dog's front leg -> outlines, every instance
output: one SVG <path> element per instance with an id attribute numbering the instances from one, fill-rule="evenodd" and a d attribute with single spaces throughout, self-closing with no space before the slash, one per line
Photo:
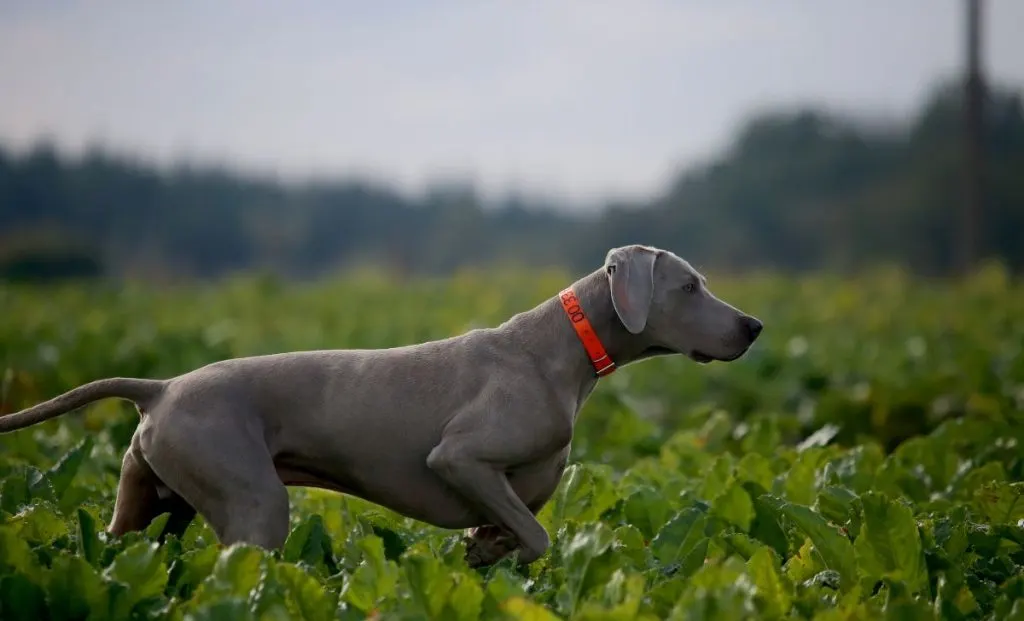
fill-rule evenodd
<path id="1" fill-rule="evenodd" d="M 427 458 L 427 465 L 471 502 L 478 506 L 482 514 L 494 525 L 509 531 L 519 541 L 519 562 L 525 564 L 531 563 L 544 554 L 551 543 L 548 534 L 529 509 L 512 488 L 504 471 L 496 466 L 490 455 L 483 455 L 473 449 L 477 444 L 470 442 L 453 442 L 445 440 L 434 449 Z M 479 565 L 498 559 L 481 558 Z"/>

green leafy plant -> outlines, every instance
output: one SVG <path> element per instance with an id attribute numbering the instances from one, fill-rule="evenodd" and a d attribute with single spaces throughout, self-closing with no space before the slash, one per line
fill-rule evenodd
<path id="1" fill-rule="evenodd" d="M 739 362 L 698 367 L 680 358 L 656 359 L 623 369 L 603 381 L 581 415 L 566 476 L 538 517 L 553 537 L 550 552 L 527 568 L 504 562 L 481 571 L 467 568 L 461 534 L 427 526 L 360 500 L 318 490 L 292 488 L 293 525 L 282 551 L 219 544 L 201 516 L 180 537 L 162 536 L 168 515 L 159 516 L 143 531 L 116 538 L 106 535 L 122 454 L 138 419 L 133 409 L 112 401 L 4 437 L 0 445 L 0 619 L 567 619 L 607 621 L 673 619 L 1024 619 L 1024 348 L 1024 289 L 990 274 L 961 283 L 919 283 L 890 271 L 841 283 L 823 276 L 789 280 L 769 275 L 716 282 L 716 291 L 765 320 L 763 339 Z M 167 376 L 225 357 L 313 347 L 384 347 L 455 334 L 475 325 L 494 324 L 559 290 L 566 275 L 464 273 L 449 279 L 398 285 L 365 277 L 273 288 L 241 277 L 216 288 L 1 288 L 0 339 L 5 351 L 0 408 L 10 412 L 102 375 Z"/>

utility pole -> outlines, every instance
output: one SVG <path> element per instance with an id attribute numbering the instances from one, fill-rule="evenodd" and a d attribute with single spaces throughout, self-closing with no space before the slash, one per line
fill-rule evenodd
<path id="1" fill-rule="evenodd" d="M 964 171 L 965 189 L 961 217 L 961 229 L 958 236 L 959 244 L 958 268 L 962 274 L 974 268 L 983 248 L 983 207 L 984 201 L 983 136 L 985 87 L 981 64 L 982 20 L 982 0 L 965 0 L 967 12 L 966 18 L 966 74 L 964 84 Z"/>

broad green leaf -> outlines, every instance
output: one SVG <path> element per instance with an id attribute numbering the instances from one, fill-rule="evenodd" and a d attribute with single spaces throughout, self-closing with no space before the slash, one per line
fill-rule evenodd
<path id="1" fill-rule="evenodd" d="M 967 527 L 967 539 L 970 547 L 967 556 L 975 555 L 988 560 L 994 566 L 989 569 L 994 570 L 1005 563 L 1005 559 L 1000 554 L 1001 550 L 1005 550 L 1006 539 L 1011 541 L 1020 540 L 1024 530 L 1019 527 L 1011 527 L 1007 525 L 997 525 L 993 527 L 986 524 L 979 524 L 969 523 Z"/>
<path id="2" fill-rule="evenodd" d="M 826 449 L 814 446 L 800 452 L 786 475 L 784 488 L 786 499 L 799 505 L 812 505 L 818 490 L 818 469 L 824 465 L 828 457 L 828 453 Z"/>
<path id="3" fill-rule="evenodd" d="M 856 537 L 859 532 L 861 519 L 860 504 L 858 496 L 845 487 L 829 485 L 822 488 L 816 498 L 816 508 L 821 515 L 831 522 L 845 528 L 851 537 Z"/>
<path id="4" fill-rule="evenodd" d="M 612 531 L 600 522 L 594 522 L 583 526 L 559 546 L 557 556 L 565 573 L 565 582 L 556 597 L 560 611 L 570 616 L 593 589 L 603 586 L 618 567 L 619 559 L 614 548 L 615 539 Z"/>
<path id="5" fill-rule="evenodd" d="M 448 570 L 434 557 L 422 552 L 414 552 L 407 555 L 400 565 L 413 599 L 417 604 L 418 610 L 429 618 L 439 618 L 446 602 L 451 584 L 451 579 Z"/>
<path id="6" fill-rule="evenodd" d="M 753 455 L 766 457 L 773 454 L 781 443 L 781 435 L 776 418 L 772 416 L 756 416 L 750 423 L 749 429 L 742 439 L 741 443 L 745 458 Z M 771 485 L 757 481 L 767 488 Z"/>
<path id="7" fill-rule="evenodd" d="M 935 542 L 949 560 L 957 563 L 961 562 L 970 545 L 970 531 L 968 515 L 965 507 L 959 507 L 937 521 L 934 528 L 934 534 Z"/>
<path id="8" fill-rule="evenodd" d="M 885 602 L 883 608 L 887 618 L 911 621 L 936 621 L 935 611 L 930 605 L 929 598 L 915 597 L 910 593 L 902 582 L 895 582 L 886 580 Z"/>
<path id="9" fill-rule="evenodd" d="M 191 602 L 199 606 L 207 606 L 221 600 L 236 598 L 242 601 L 248 601 L 250 595 L 259 583 L 267 562 L 266 553 L 259 547 L 237 543 L 221 550 L 211 572 L 202 582 L 196 590 Z"/>
<path id="10" fill-rule="evenodd" d="M 624 502 L 623 509 L 623 514 L 627 522 L 638 529 L 648 538 L 654 537 L 658 531 L 668 520 L 672 514 L 672 506 L 666 498 L 652 487 L 645 487 L 630 495 Z"/>
<path id="11" fill-rule="evenodd" d="M 651 549 L 654 556 L 663 566 L 678 566 L 678 571 L 684 575 L 690 575 L 703 565 L 709 540 L 705 535 L 706 515 L 694 508 L 688 508 L 677 513 L 661 530 L 651 543 Z"/>
<path id="12" fill-rule="evenodd" d="M 1015 524 L 1024 518 L 1024 482 L 1006 483 L 993 481 L 986 483 L 974 492 L 973 504 L 977 511 L 992 524 Z"/>
<path id="13" fill-rule="evenodd" d="M 959 465 L 957 455 L 950 445 L 950 439 L 937 433 L 930 436 L 911 438 L 898 447 L 891 457 L 912 472 L 922 472 L 914 477 L 920 484 L 924 493 L 928 493 L 945 490 L 955 476 Z"/>
<path id="14" fill-rule="evenodd" d="M 334 574 L 339 570 L 334 560 L 333 548 L 330 536 L 325 529 L 321 516 L 316 513 L 305 518 L 289 535 L 284 545 L 283 556 L 284 560 L 292 563 L 303 562 L 317 569 L 323 575 Z"/>
<path id="15" fill-rule="evenodd" d="M 525 578 L 503 567 L 497 567 L 490 572 L 485 588 L 485 598 L 482 604 L 482 618 L 492 618 L 500 614 L 501 604 L 512 597 L 526 597 Z"/>
<path id="16" fill-rule="evenodd" d="M 146 539 L 153 540 L 157 539 L 162 535 L 171 516 L 170 512 L 165 512 L 155 517 L 143 531 Z"/>
<path id="17" fill-rule="evenodd" d="M 960 618 L 973 615 L 979 611 L 978 603 L 972 592 L 957 571 L 940 574 L 936 581 L 936 594 L 934 609 L 944 618 Z"/>
<path id="18" fill-rule="evenodd" d="M 889 455 L 878 469 L 874 485 L 868 490 L 863 490 L 859 493 L 874 491 L 883 493 L 892 498 L 905 497 L 915 502 L 926 502 L 931 496 L 927 478 L 922 469 L 909 468 L 893 455 Z"/>
<path id="19" fill-rule="evenodd" d="M 97 566 L 103 549 L 103 543 L 100 541 L 95 521 L 91 514 L 80 507 L 76 512 L 78 520 L 78 532 L 77 532 L 81 555 L 93 566 Z"/>
<path id="20" fill-rule="evenodd" d="M 790 503 L 774 497 L 765 495 L 764 500 L 773 506 L 789 520 L 812 541 L 827 568 L 835 570 L 840 574 L 842 582 L 841 589 L 845 591 L 854 587 L 857 581 L 857 574 L 853 546 L 850 541 L 834 527 L 828 524 L 823 517 L 806 506 Z"/>
<path id="21" fill-rule="evenodd" d="M 647 590 L 645 607 L 659 619 L 667 618 L 675 605 L 690 586 L 690 576 L 686 575 L 676 574 L 669 579 L 660 581 Z"/>
<path id="22" fill-rule="evenodd" d="M 793 588 L 782 574 L 778 559 L 769 548 L 760 548 L 747 562 L 747 570 L 754 584 L 757 588 L 757 600 L 761 603 L 760 610 L 766 618 L 781 618 L 789 614 L 793 592 Z"/>
<path id="23" fill-rule="evenodd" d="M 607 469 L 595 467 L 591 465 L 572 464 L 566 468 L 552 501 L 545 506 L 546 519 L 540 520 L 555 528 L 570 519 L 581 522 L 596 519 L 605 511 L 613 506 L 617 501 Z"/>
<path id="24" fill-rule="evenodd" d="M 408 548 L 402 537 L 394 528 L 377 523 L 372 525 L 371 530 L 374 534 L 381 538 L 384 547 L 385 557 L 390 560 L 398 560 Z"/>
<path id="25" fill-rule="evenodd" d="M 583 621 L 631 621 L 637 619 L 640 614 L 641 604 L 645 594 L 645 578 L 639 574 L 628 575 L 621 570 L 617 570 L 599 594 L 584 602 L 573 618 Z"/>
<path id="26" fill-rule="evenodd" d="M 720 453 L 719 458 L 728 455 L 725 453 L 721 453 L 726 441 L 732 434 L 735 428 L 735 423 L 731 416 L 726 412 L 717 408 L 715 411 L 711 412 L 704 424 L 701 427 L 699 433 L 704 449 L 711 453 Z"/>
<path id="27" fill-rule="evenodd" d="M 64 500 L 70 487 L 82 464 L 91 452 L 94 442 L 92 436 L 86 436 L 62 457 L 46 474 L 47 478 L 51 484 L 55 498 L 62 510 L 68 511 L 74 507 L 66 504 Z"/>
<path id="28" fill-rule="evenodd" d="M 1002 463 L 997 461 L 992 461 L 970 469 L 961 476 L 957 476 L 952 485 L 954 492 L 953 497 L 964 500 L 970 500 L 978 490 L 987 484 L 994 483 L 1003 483 L 1007 481 L 1006 471 Z"/>
<path id="29" fill-rule="evenodd" d="M 455 572 L 441 563 L 421 542 L 410 548 L 410 552 L 402 559 L 402 569 L 418 611 L 430 618 L 475 619 L 479 617 L 484 597 L 483 590 L 473 574 Z"/>
<path id="30" fill-rule="evenodd" d="M 757 484 L 766 490 L 771 489 L 774 479 L 774 475 L 771 463 L 768 458 L 759 453 L 747 453 L 738 462 L 736 468 L 736 477 L 741 482 L 749 481 Z"/>
<path id="31" fill-rule="evenodd" d="M 1024 575 L 1018 575 L 1004 583 L 1001 588 L 1001 593 L 991 605 L 992 611 L 991 619 L 1011 619 L 1024 621 Z"/>
<path id="32" fill-rule="evenodd" d="M 399 569 L 394 562 L 386 559 L 382 540 L 375 535 L 367 535 L 357 542 L 358 549 L 363 553 L 363 560 L 345 583 L 341 593 L 342 598 L 364 612 L 372 610 L 379 601 L 394 594 L 398 578 Z"/>
<path id="33" fill-rule="evenodd" d="M 454 584 L 449 592 L 446 603 L 442 611 L 442 618 L 458 621 L 475 621 L 479 619 L 483 608 L 484 592 L 479 583 L 470 574 L 452 573 L 450 576 Z"/>
<path id="34" fill-rule="evenodd" d="M 288 587 L 279 580 L 278 564 L 272 559 L 267 559 L 260 577 L 259 585 L 250 595 L 250 610 L 255 618 L 271 621 L 287 621 L 293 618 L 301 618 L 299 609 L 289 599 Z"/>
<path id="35" fill-rule="evenodd" d="M 875 482 L 876 475 L 885 460 L 885 456 L 881 447 L 875 441 L 870 441 L 855 447 L 832 459 L 823 467 L 822 474 L 825 482 L 832 485 L 845 487 L 858 494 L 871 490 Z"/>
<path id="36" fill-rule="evenodd" d="M 28 542 L 18 534 L 17 529 L 10 525 L 0 525 L 0 575 L 8 572 L 17 573 L 35 579 L 40 572 Z"/>
<path id="37" fill-rule="evenodd" d="M 127 614 L 139 603 L 151 598 L 156 598 L 162 595 L 168 579 L 168 575 L 161 548 L 157 543 L 139 542 L 121 552 L 104 572 L 104 577 L 127 586 L 127 590 L 120 593 L 113 604 L 118 614 Z"/>
<path id="38" fill-rule="evenodd" d="M 733 480 L 734 460 L 730 453 L 724 453 L 717 456 L 710 466 L 702 472 L 701 485 L 698 491 L 700 498 L 705 499 L 710 499 L 714 498 L 723 492 L 729 483 Z"/>
<path id="39" fill-rule="evenodd" d="M 502 603 L 501 607 L 503 611 L 518 621 L 559 621 L 560 618 L 553 613 L 547 608 L 531 601 L 524 597 L 510 597 Z"/>
<path id="40" fill-rule="evenodd" d="M 236 597 L 226 597 L 210 602 L 204 602 L 188 612 L 187 621 L 255 621 L 256 617 L 251 610 L 250 602 L 246 598 Z"/>
<path id="41" fill-rule="evenodd" d="M 748 481 L 742 485 L 753 502 L 754 512 L 754 518 L 749 529 L 750 535 L 755 539 L 771 547 L 780 557 L 785 558 L 789 551 L 789 542 L 780 525 L 781 515 L 775 506 L 766 501 L 767 495 L 764 489 L 753 482 Z"/>
<path id="42" fill-rule="evenodd" d="M 665 471 L 677 473 L 688 476 L 697 476 L 711 464 L 713 458 L 705 449 L 704 440 L 698 436 L 696 432 L 689 430 L 684 430 L 671 434 L 663 444 L 659 456 L 660 467 L 658 471 Z"/>
<path id="43" fill-rule="evenodd" d="M 1024 621 L 1024 598 L 1017 598 L 1012 604 L 1006 616 L 1001 617 L 1002 621 Z"/>
<path id="44" fill-rule="evenodd" d="M 704 566 L 690 578 L 689 584 L 673 608 L 667 619 L 703 619 L 708 618 L 739 619 L 750 618 L 756 609 L 755 599 L 757 590 L 746 574 L 746 566 L 734 556 L 719 564 L 710 564 Z"/>
<path id="45" fill-rule="evenodd" d="M 745 532 L 749 531 L 752 522 L 755 516 L 755 510 L 751 498 L 739 483 L 733 482 L 726 487 L 725 491 L 714 499 L 711 504 L 712 510 L 715 514 L 725 519 Z"/>
<path id="46" fill-rule="evenodd" d="M 33 500 L 40 500 L 49 503 L 57 503 L 57 498 L 52 485 L 46 474 L 41 472 L 35 468 L 29 467 L 26 472 L 30 495 Z"/>
<path id="47" fill-rule="evenodd" d="M 928 574 L 918 528 L 911 509 L 876 492 L 868 492 L 861 497 L 864 510 L 864 523 L 854 546 L 861 575 L 869 582 L 864 588 L 869 590 L 875 581 L 884 579 L 905 584 L 910 594 L 915 595 L 928 592 Z"/>
<path id="48" fill-rule="evenodd" d="M 46 503 L 55 503 L 56 499 L 52 486 L 44 474 L 34 467 L 28 466 L 23 466 L 16 469 L 10 474 L 5 477 L 0 485 L 0 510 L 12 514 L 16 514 L 35 500 L 40 500 Z"/>
<path id="49" fill-rule="evenodd" d="M 15 529 L 19 537 L 36 544 L 49 544 L 59 538 L 67 536 L 69 532 L 68 526 L 51 502 L 44 501 L 38 501 L 26 507 L 19 513 L 11 518 L 9 522 Z"/>
<path id="50" fill-rule="evenodd" d="M 789 557 L 785 564 L 784 571 L 788 578 L 795 583 L 803 583 L 809 580 L 812 580 L 815 575 L 819 574 L 823 567 L 820 554 L 816 553 L 812 540 L 807 538 L 800 547 L 795 555 Z"/>
<path id="51" fill-rule="evenodd" d="M 83 619 L 91 614 L 96 618 L 110 618 L 115 612 L 111 607 L 109 588 L 98 572 L 81 557 L 62 555 L 55 559 L 49 575 L 46 589 L 51 618 L 57 619 Z"/>
<path id="52" fill-rule="evenodd" d="M 284 563 L 276 563 L 273 569 L 283 597 L 283 603 L 290 619 L 301 619 L 305 621 L 328 621 L 334 619 L 337 605 L 337 594 L 323 589 L 322 585 L 311 575 L 292 565 Z"/>
<path id="53" fill-rule="evenodd" d="M 185 599 L 189 598 L 200 584 L 211 574 L 219 557 L 219 551 L 217 547 L 211 546 L 185 552 L 173 563 L 169 571 L 169 583 L 173 590 L 173 594 Z"/>
<path id="54" fill-rule="evenodd" d="M 644 535 L 636 528 L 630 525 L 624 525 L 615 529 L 614 534 L 619 554 L 624 558 L 628 558 L 632 563 L 633 567 L 638 569 L 647 567 L 650 553 L 645 541 Z"/>
<path id="55" fill-rule="evenodd" d="M 871 618 L 877 613 L 865 604 L 861 603 L 851 608 L 845 609 L 825 609 L 818 613 L 813 617 L 813 621 L 860 621 Z"/>
<path id="56" fill-rule="evenodd" d="M 765 544 L 744 533 L 735 532 L 719 535 L 714 541 L 720 541 L 730 554 L 737 554 L 744 559 L 748 560 L 758 551 L 762 549 L 771 549 Z"/>
<path id="57" fill-rule="evenodd" d="M 37 621 L 46 618 L 46 597 L 42 588 L 20 573 L 0 577 L 0 619 L 7 621 Z"/>
<path id="58" fill-rule="evenodd" d="M 206 520 L 202 519 L 193 519 L 186 528 L 181 537 L 181 543 L 185 549 L 193 549 L 207 545 L 216 544 L 218 540 L 214 532 Z"/>
<path id="59" fill-rule="evenodd" d="M 17 513 L 21 507 L 30 503 L 31 499 L 27 477 L 24 472 L 16 472 L 5 477 L 0 484 L 0 510 L 12 514 Z"/>

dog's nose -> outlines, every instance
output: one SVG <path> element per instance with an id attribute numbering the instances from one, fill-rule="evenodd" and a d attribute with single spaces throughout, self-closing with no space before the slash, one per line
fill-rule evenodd
<path id="1" fill-rule="evenodd" d="M 763 323 L 754 317 L 746 316 L 742 318 L 741 322 L 748 335 L 750 341 L 752 342 L 757 339 L 763 328 Z"/>

